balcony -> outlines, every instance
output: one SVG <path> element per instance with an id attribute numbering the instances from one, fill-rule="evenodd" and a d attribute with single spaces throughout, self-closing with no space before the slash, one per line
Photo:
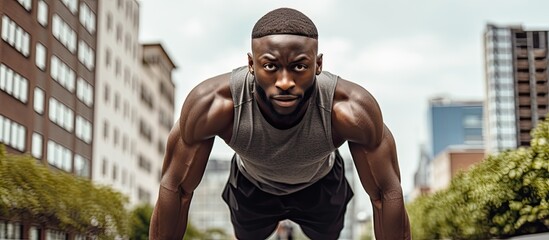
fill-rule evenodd
<path id="1" fill-rule="evenodd" d="M 528 53 L 527 49 L 516 49 L 515 51 L 517 58 L 528 58 Z"/>
<path id="2" fill-rule="evenodd" d="M 538 96 L 541 95 L 547 95 L 548 91 L 549 90 L 547 85 L 545 84 L 536 84 L 536 92 Z"/>
<path id="3" fill-rule="evenodd" d="M 540 106 L 547 106 L 549 102 L 547 96 L 543 97 L 539 97 L 539 95 L 536 100 L 537 105 Z"/>
<path id="4" fill-rule="evenodd" d="M 536 81 L 547 81 L 547 72 L 539 72 L 541 73 L 536 72 L 535 75 Z"/>
<path id="5" fill-rule="evenodd" d="M 529 96 L 530 91 L 530 87 L 529 84 L 517 84 L 517 89 L 520 96 L 522 92 L 523 93 L 527 93 Z"/>
<path id="6" fill-rule="evenodd" d="M 525 72 L 518 72 L 517 74 L 517 78 L 519 82 L 523 81 L 528 82 L 529 80 L 529 73 Z"/>
<path id="7" fill-rule="evenodd" d="M 529 67 L 528 61 L 526 60 L 519 60 L 515 61 L 516 64 L 515 65 L 517 69 L 528 69 Z"/>
<path id="8" fill-rule="evenodd" d="M 531 137 L 529 133 L 521 133 L 520 136 L 520 141 L 523 142 L 529 142 L 531 139 Z"/>
<path id="9" fill-rule="evenodd" d="M 534 64 L 536 69 L 540 69 L 544 70 L 547 69 L 548 62 L 547 59 L 542 59 L 544 60 L 536 60 Z"/>
<path id="10" fill-rule="evenodd" d="M 547 53 L 546 49 L 534 49 L 533 52 L 535 58 L 538 59 L 545 59 L 547 57 Z"/>
<path id="11" fill-rule="evenodd" d="M 526 118 L 531 117 L 531 112 L 530 108 L 526 108 L 522 109 L 519 109 L 519 117 L 522 118 Z"/>
<path id="12" fill-rule="evenodd" d="M 518 102 L 520 107 L 521 106 L 529 106 L 531 105 L 531 101 L 530 97 L 526 96 L 520 96 Z"/>
<path id="13" fill-rule="evenodd" d="M 533 128 L 533 124 L 529 121 L 520 121 L 519 124 L 520 129 L 531 129 Z"/>

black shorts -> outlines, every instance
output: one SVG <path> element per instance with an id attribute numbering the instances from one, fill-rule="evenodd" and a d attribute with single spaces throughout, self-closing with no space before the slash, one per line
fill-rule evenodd
<path id="1" fill-rule="evenodd" d="M 353 192 L 345 177 L 344 171 L 343 160 L 337 151 L 332 170 L 326 176 L 307 188 L 291 194 L 279 196 L 262 191 L 247 179 L 238 169 L 234 156 L 232 160 L 230 175 L 222 195 L 224 200 L 230 208 L 232 222 L 236 237 L 241 240 L 256 239 L 265 239 L 272 234 L 281 220 L 289 219 L 300 225 L 304 233 L 311 239 L 337 239 L 344 225 L 344 216 L 348 203 L 353 196 Z"/>

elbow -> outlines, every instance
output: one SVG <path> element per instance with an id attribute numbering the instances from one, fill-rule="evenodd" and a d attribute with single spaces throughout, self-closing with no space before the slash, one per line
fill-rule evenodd
<path id="1" fill-rule="evenodd" d="M 390 188 L 383 190 L 382 189 L 381 195 L 384 201 L 392 202 L 393 201 L 404 201 L 402 189 L 401 187 L 393 187 L 395 188 Z"/>

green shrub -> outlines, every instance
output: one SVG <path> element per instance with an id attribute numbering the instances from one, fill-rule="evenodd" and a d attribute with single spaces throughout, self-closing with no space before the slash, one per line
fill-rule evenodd
<path id="1" fill-rule="evenodd" d="M 95 186 L 89 180 L 78 178 L 64 172 L 51 169 L 39 163 L 33 158 L 27 155 L 21 155 L 7 154 L 4 146 L 0 144 L 0 217 L 5 219 L 29 221 L 68 231 L 73 231 L 103 238 L 114 238 L 117 234 L 124 235 L 127 231 L 127 212 L 124 207 L 127 202 L 126 198 L 122 195 L 105 186 Z"/>
<path id="2" fill-rule="evenodd" d="M 549 231 L 549 120 L 540 123 L 532 132 L 531 147 L 511 150 L 487 157 L 482 163 L 478 164 L 468 171 L 461 173 L 451 181 L 449 188 L 429 196 L 421 197 L 408 204 L 408 208 L 414 239 L 439 239 L 443 238 L 462 239 L 477 239 L 504 238 L 519 235 Z"/>

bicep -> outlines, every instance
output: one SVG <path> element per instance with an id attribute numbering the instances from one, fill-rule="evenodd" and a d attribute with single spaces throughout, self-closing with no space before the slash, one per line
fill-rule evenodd
<path id="1" fill-rule="evenodd" d="M 360 179 L 368 192 L 378 192 L 383 194 L 387 194 L 392 191 L 400 191 L 400 174 L 397 157 L 395 141 L 391 133 L 388 128 L 384 125 L 382 137 L 379 144 L 373 147 L 367 146 L 363 144 L 354 142 L 349 142 L 349 147 L 359 174 Z"/>
<path id="2" fill-rule="evenodd" d="M 204 173 L 208 158 L 213 145 L 214 138 L 211 138 L 191 143 L 186 143 L 181 137 L 183 133 L 180 130 L 179 124 L 175 124 L 168 138 L 162 173 L 161 185 L 171 191 L 181 191 L 184 193 L 190 193 L 197 187 Z"/>

